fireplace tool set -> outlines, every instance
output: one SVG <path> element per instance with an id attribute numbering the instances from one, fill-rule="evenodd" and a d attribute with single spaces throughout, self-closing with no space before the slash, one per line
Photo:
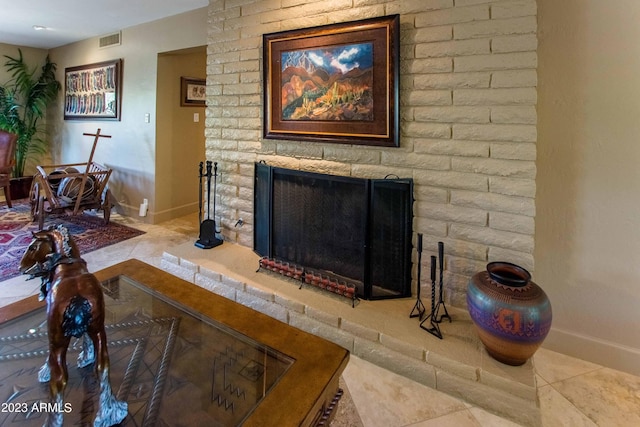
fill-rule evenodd
<path id="1" fill-rule="evenodd" d="M 206 161 L 206 173 L 203 173 L 203 162 L 199 163 L 199 211 L 200 233 L 199 238 L 194 245 L 202 249 L 209 249 L 221 245 L 224 241 L 215 236 L 217 232 L 215 223 L 216 203 L 216 190 L 218 173 L 217 172 L 217 162 L 213 164 L 213 173 L 212 170 L 212 161 Z M 206 212 L 206 219 L 203 221 L 203 178 L 206 178 L 207 197 L 206 200 L 207 205 Z M 214 178 L 213 213 L 211 216 L 211 178 Z"/>
<path id="2" fill-rule="evenodd" d="M 443 279 L 444 257 L 444 246 L 443 242 L 438 242 L 439 274 L 439 285 L 436 284 L 436 256 L 431 256 L 431 311 L 423 320 L 422 318 L 426 311 L 420 297 L 421 279 L 421 261 L 423 245 L 423 235 L 418 233 L 417 238 L 418 263 L 417 274 L 417 300 L 409 316 L 412 318 L 417 317 L 421 320 L 420 327 L 441 340 L 443 337 L 439 325 L 445 317 L 451 322 L 452 320 L 445 305 L 443 297 Z M 436 303 L 436 287 L 438 287 L 438 299 Z M 439 315 L 441 309 L 443 313 Z M 428 321 L 429 325 L 425 325 Z"/>

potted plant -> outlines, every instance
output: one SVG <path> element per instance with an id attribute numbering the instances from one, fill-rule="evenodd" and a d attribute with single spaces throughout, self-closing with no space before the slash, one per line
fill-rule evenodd
<path id="1" fill-rule="evenodd" d="M 43 66 L 41 67 L 40 74 L 36 76 L 37 69 L 30 70 L 23 57 L 22 51 L 18 49 L 19 57 L 4 56 L 8 59 L 4 64 L 12 79 L 0 86 L 0 128 L 18 135 L 16 151 L 16 163 L 13 170 L 14 181 L 24 177 L 26 161 L 32 156 L 37 159 L 48 151 L 48 143 L 44 137 L 44 129 L 40 120 L 46 114 L 46 108 L 56 97 L 61 88 L 61 84 L 55 78 L 57 65 L 51 62 L 48 55 Z M 30 186 L 30 182 L 21 186 L 26 188 L 26 194 L 20 194 L 20 185 L 16 186 L 14 195 L 13 185 L 11 191 L 15 198 L 27 197 Z"/>

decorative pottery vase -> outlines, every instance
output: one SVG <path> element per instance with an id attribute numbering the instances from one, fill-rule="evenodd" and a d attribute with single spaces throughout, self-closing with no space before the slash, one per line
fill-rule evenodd
<path id="1" fill-rule="evenodd" d="M 490 262 L 485 271 L 478 272 L 470 280 L 467 291 L 467 305 L 471 318 L 475 325 L 481 340 L 490 355 L 500 362 L 511 365 L 522 365 L 534 354 L 548 334 L 552 320 L 551 304 L 545 292 L 531 280 L 531 274 L 525 269 L 509 262 Z"/>

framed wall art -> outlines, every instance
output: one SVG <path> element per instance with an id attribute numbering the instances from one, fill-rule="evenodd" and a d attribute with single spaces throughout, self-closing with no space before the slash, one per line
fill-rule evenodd
<path id="1" fill-rule="evenodd" d="M 65 68 L 65 96 L 64 119 L 69 120 L 83 119 L 100 120 L 120 120 L 121 106 L 121 91 L 122 59 L 117 59 L 104 62 Z"/>
<path id="2" fill-rule="evenodd" d="M 386 146 L 398 146 L 399 140 L 399 14 L 364 20 L 268 34 L 263 35 L 264 105 L 264 122 L 263 135 L 265 139 L 278 139 Z"/>
<path id="3" fill-rule="evenodd" d="M 181 77 L 181 106 L 196 106 L 201 107 L 206 105 L 206 80 L 197 78 L 185 77 Z"/>

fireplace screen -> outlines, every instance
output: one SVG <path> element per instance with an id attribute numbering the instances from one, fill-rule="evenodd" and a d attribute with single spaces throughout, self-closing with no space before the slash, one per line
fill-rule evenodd
<path id="1" fill-rule="evenodd" d="M 375 180 L 336 176 L 271 167 L 261 162 L 255 165 L 254 249 L 260 255 L 292 263 L 307 269 L 346 279 L 357 287 L 357 296 L 367 299 L 405 297 L 410 295 L 411 269 L 412 181 L 408 179 L 393 179 Z"/>

